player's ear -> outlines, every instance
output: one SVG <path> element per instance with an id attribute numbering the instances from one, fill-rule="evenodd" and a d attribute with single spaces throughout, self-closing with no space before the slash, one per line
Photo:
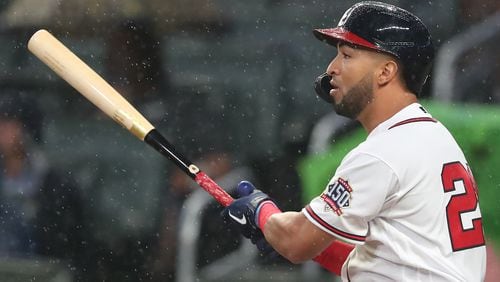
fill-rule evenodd
<path id="1" fill-rule="evenodd" d="M 378 85 L 382 86 L 387 84 L 393 80 L 393 79 L 397 79 L 399 67 L 396 61 L 392 59 L 388 59 L 382 61 L 376 75 L 376 81 Z"/>

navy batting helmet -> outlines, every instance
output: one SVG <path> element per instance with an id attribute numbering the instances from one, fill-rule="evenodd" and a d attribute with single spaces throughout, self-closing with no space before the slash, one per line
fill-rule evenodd
<path id="1" fill-rule="evenodd" d="M 413 14 L 401 8 L 385 3 L 370 1 L 364 1 L 354 5 L 346 11 L 338 24 L 336 28 L 316 29 L 312 32 L 317 38 L 330 44 L 336 46 L 339 41 L 345 42 L 390 54 L 399 60 L 403 77 L 409 90 L 416 95 L 420 93 L 430 72 L 434 55 L 434 49 L 429 31 L 423 22 Z"/>

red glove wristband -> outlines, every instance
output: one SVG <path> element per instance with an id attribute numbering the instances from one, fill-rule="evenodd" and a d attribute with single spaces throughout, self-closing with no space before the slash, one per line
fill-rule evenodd
<path id="1" fill-rule="evenodd" d="M 276 213 L 281 213 L 281 210 L 271 201 L 267 201 L 263 203 L 262 203 L 260 207 L 259 207 L 257 223 L 259 227 L 263 232 L 265 224 L 270 216 Z"/>
<path id="2" fill-rule="evenodd" d="M 329 271 L 338 275 L 340 277 L 342 266 L 346 260 L 350 253 L 354 248 L 354 246 L 350 244 L 345 243 L 341 241 L 335 240 L 332 244 L 327 247 L 324 251 L 313 259 L 313 260 Z"/>

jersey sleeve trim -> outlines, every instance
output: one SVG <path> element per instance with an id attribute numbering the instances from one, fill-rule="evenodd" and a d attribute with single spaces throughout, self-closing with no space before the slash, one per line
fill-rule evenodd
<path id="1" fill-rule="evenodd" d="M 417 122 L 432 122 L 436 123 L 437 121 L 436 119 L 429 117 L 419 117 L 415 118 L 412 118 L 404 120 L 393 125 L 389 127 L 389 130 L 395 127 L 410 123 Z"/>
<path id="2" fill-rule="evenodd" d="M 356 243 L 362 243 L 366 240 L 366 236 L 363 236 L 349 233 L 338 229 L 329 224 L 319 217 L 313 210 L 310 206 L 311 205 L 307 205 L 304 210 L 304 211 L 308 217 L 330 232 L 341 238 L 346 239 L 349 241 L 353 241 Z"/>

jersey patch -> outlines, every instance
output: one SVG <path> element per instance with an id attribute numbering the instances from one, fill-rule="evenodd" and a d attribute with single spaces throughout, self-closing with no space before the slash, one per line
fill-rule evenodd
<path id="1" fill-rule="evenodd" d="M 347 181 L 339 177 L 333 184 L 328 185 L 328 190 L 321 194 L 320 198 L 326 203 L 325 210 L 330 210 L 330 209 L 340 216 L 342 213 L 342 209 L 349 207 L 352 189 L 350 185 L 349 185 Z"/>

